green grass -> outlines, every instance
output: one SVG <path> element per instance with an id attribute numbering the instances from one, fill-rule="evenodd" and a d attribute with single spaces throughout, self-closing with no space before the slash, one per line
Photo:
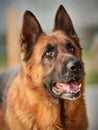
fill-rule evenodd
<path id="1" fill-rule="evenodd" d="M 92 71 L 92 72 L 86 74 L 86 83 L 89 84 L 98 84 L 98 72 L 96 72 Z M 88 61 L 90 50 L 90 46 L 87 46 L 90 44 L 85 44 L 83 47 L 83 51 L 82 52 L 83 56 L 83 60 L 86 65 L 87 60 Z"/>
<path id="2" fill-rule="evenodd" d="M 4 53 L 0 53 L 0 72 L 4 70 L 7 66 L 7 63 L 6 60 L 7 62 L 6 58 L 6 54 Z"/>
<path id="3" fill-rule="evenodd" d="M 93 72 L 89 74 L 86 76 L 86 83 L 89 84 L 98 84 L 98 73 L 97 72 Z"/>

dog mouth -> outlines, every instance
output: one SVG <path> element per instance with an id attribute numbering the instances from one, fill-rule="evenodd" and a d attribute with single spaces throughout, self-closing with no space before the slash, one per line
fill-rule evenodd
<path id="1" fill-rule="evenodd" d="M 63 99 L 74 100 L 79 98 L 81 94 L 80 90 L 82 85 L 83 84 L 79 83 L 74 79 L 73 79 L 65 83 L 63 83 L 57 82 L 53 84 L 52 89 L 52 91 L 56 97 L 59 97 Z"/>

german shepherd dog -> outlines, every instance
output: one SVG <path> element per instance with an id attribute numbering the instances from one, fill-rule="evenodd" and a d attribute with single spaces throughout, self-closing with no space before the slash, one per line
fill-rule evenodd
<path id="1" fill-rule="evenodd" d="M 30 11 L 26 11 L 23 16 L 22 29 L 21 28 L 20 39 L 21 63 L 21 67 L 13 69 L 4 73 L 0 75 L 0 130 L 87 130 L 88 126 L 88 122 L 87 117 L 84 96 L 84 76 L 85 74 L 84 69 L 84 65 L 82 59 L 81 48 L 79 43 L 79 39 L 74 29 L 73 24 L 68 14 L 62 5 L 58 8 L 55 18 L 53 32 L 48 36 L 42 29 L 38 21 L 34 15 Z"/>

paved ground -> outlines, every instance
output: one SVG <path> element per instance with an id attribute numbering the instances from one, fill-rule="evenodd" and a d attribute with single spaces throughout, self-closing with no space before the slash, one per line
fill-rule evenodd
<path id="1" fill-rule="evenodd" d="M 89 122 L 89 129 L 87 130 L 98 130 L 98 85 L 93 85 L 89 87 L 86 87 L 85 97 L 86 99 L 87 110 L 88 114 Z"/>

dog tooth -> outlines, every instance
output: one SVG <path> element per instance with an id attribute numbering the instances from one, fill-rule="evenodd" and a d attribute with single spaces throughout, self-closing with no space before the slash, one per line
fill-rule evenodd
<path id="1" fill-rule="evenodd" d="M 75 99 L 75 97 L 72 98 Z"/>
<path id="2" fill-rule="evenodd" d="M 79 84 L 79 88 L 81 88 L 81 84 Z"/>

